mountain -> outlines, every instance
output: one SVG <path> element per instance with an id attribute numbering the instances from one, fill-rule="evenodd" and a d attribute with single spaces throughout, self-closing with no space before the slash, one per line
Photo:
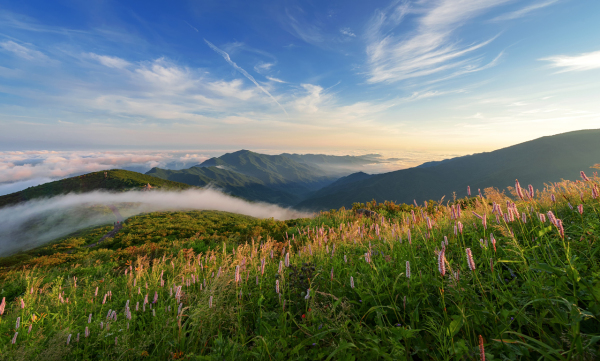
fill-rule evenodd
<path id="1" fill-rule="evenodd" d="M 289 192 L 268 186 L 260 179 L 217 166 L 203 167 L 196 166 L 188 169 L 178 170 L 170 170 L 158 168 L 154 168 L 145 174 L 159 178 L 179 182 L 199 187 L 214 186 L 227 193 L 252 201 L 260 201 L 285 205 L 292 205 L 298 203 L 302 198 Z"/>
<path id="2" fill-rule="evenodd" d="M 266 155 L 244 150 L 225 154 L 219 157 L 213 157 L 196 166 L 181 170 L 171 170 L 154 168 L 145 174 L 152 176 L 198 186 L 213 185 L 230 194 L 255 201 L 262 201 L 290 206 L 299 202 L 313 192 L 333 182 L 337 177 L 330 175 L 322 169 L 306 163 L 301 163 L 282 155 Z"/>
<path id="3" fill-rule="evenodd" d="M 454 191 L 459 198 L 465 196 L 469 185 L 475 195 L 479 188 L 495 187 L 501 189 L 514 185 L 515 179 L 519 179 L 522 186 L 532 185 L 537 189 L 543 188 L 545 183 L 577 178 L 581 170 L 589 170 L 590 166 L 600 162 L 600 129 L 570 132 L 541 138 L 493 151 L 434 162 L 426 163 L 418 167 L 380 174 L 367 177 L 363 175 L 350 175 L 344 183 L 332 183 L 298 204 L 296 208 L 313 210 L 349 207 L 355 202 L 365 202 L 374 199 L 381 203 L 386 200 L 404 203 L 412 203 L 414 198 L 419 202 L 432 199 L 438 200 L 445 196 L 447 200 L 452 198 Z"/>
<path id="4" fill-rule="evenodd" d="M 330 174 L 345 175 L 353 173 L 357 168 L 365 165 L 383 163 L 390 160 L 386 159 L 382 159 L 380 155 L 376 154 L 371 154 L 359 156 L 336 156 L 320 154 L 297 154 L 283 153 L 282 156 L 295 160 L 295 161 L 317 167 Z"/>
<path id="5" fill-rule="evenodd" d="M 3 196 L 0 196 L 0 207 L 18 203 L 37 198 L 50 197 L 63 194 L 88 192 L 96 190 L 101 190 L 120 191 L 132 189 L 140 189 L 149 183 L 154 188 L 174 190 L 180 190 L 192 188 L 190 185 L 162 179 L 127 170 L 114 169 L 106 171 L 106 178 L 103 171 L 95 172 L 59 180 L 28 188 L 24 190 Z"/>

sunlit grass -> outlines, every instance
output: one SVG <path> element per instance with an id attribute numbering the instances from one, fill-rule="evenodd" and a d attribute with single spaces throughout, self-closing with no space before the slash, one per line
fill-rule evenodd
<path id="1" fill-rule="evenodd" d="M 3 360 L 169 359 L 307 359 L 429 359 L 452 360 L 506 359 L 597 360 L 600 335 L 600 270 L 598 258 L 600 226 L 598 189 L 600 178 L 549 185 L 531 197 L 528 189 L 514 191 L 510 197 L 488 188 L 479 196 L 447 203 L 429 202 L 424 208 L 371 203 L 366 206 L 382 215 L 374 218 L 357 217 L 353 211 L 331 211 L 285 228 L 288 233 L 282 240 L 282 227 L 273 226 L 278 238 L 259 237 L 260 230 L 246 241 L 233 236 L 205 239 L 209 246 L 198 248 L 197 237 L 185 223 L 166 226 L 157 218 L 157 229 L 136 238 L 137 252 L 102 248 L 58 266 L 28 267 L 4 271 L 1 288 L 11 292 L 0 320 L 0 349 Z M 150 246 L 165 238 L 170 238 L 158 248 Z M 124 243 L 133 228 L 116 241 Z M 130 221 L 145 224 L 143 216 Z M 473 264 L 469 264 L 467 249 L 471 250 Z M 169 237 L 176 232 L 185 235 L 175 239 Z"/>

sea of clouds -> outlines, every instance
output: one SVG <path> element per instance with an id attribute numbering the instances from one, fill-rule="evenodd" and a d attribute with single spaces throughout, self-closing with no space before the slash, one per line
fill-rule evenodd
<path id="1" fill-rule="evenodd" d="M 211 210 L 224 211 L 261 218 L 272 218 L 280 220 L 308 217 L 312 214 L 270 204 L 247 201 L 224 194 L 217 190 L 208 188 L 175 192 L 159 191 L 144 192 L 140 191 L 132 191 L 117 193 L 99 191 L 81 194 L 72 194 L 43 199 L 34 200 L 8 207 L 0 208 L 0 257 L 40 246 L 52 240 L 71 234 L 76 231 L 89 227 L 112 223 L 117 220 L 110 211 L 100 212 L 89 211 L 98 206 L 115 206 L 125 218 L 144 213 L 159 211 L 202 210 Z"/>
<path id="2" fill-rule="evenodd" d="M 211 157 L 219 156 L 229 151 L 223 150 L 189 150 L 155 151 L 144 150 L 132 151 L 51 151 L 0 151 L 0 196 L 22 190 L 34 186 L 55 180 L 96 171 L 118 168 L 144 173 L 155 167 L 170 169 L 185 169 L 198 164 Z M 353 167 L 344 166 L 346 173 L 361 171 L 372 174 L 392 171 L 416 166 L 424 162 L 449 158 L 458 154 L 422 152 L 410 152 L 405 151 L 392 153 L 378 152 L 382 155 L 377 162 Z M 373 151 L 355 151 L 322 152 L 308 151 L 302 153 L 322 153 L 334 155 L 358 155 L 375 152 Z M 271 150 L 255 150 L 260 153 L 271 154 L 280 154 L 285 151 Z M 330 169 L 336 174 L 335 169 Z"/>

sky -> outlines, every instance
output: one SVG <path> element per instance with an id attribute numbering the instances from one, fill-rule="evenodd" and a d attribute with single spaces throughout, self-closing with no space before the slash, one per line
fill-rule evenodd
<path id="1" fill-rule="evenodd" d="M 12 1 L 0 1 L 0 167 L 6 183 L 53 177 L 38 170 L 37 175 L 18 177 L 25 159 L 43 159 L 44 164 L 57 164 L 67 159 L 68 166 L 90 162 L 89 158 L 105 158 L 108 165 L 117 158 L 152 155 L 162 164 L 187 156 L 200 158 L 239 149 L 262 150 L 266 153 L 289 152 L 340 154 L 430 154 L 421 160 L 439 159 L 446 155 L 490 151 L 543 136 L 600 126 L 600 2 L 575 0 L 529 0 L 297 1 L 95 1 Z M 77 170 L 93 169 L 82 165 Z"/>

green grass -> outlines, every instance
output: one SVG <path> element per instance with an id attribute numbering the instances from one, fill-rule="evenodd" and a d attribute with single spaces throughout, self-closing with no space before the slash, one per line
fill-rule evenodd
<path id="1" fill-rule="evenodd" d="M 63 179 L 28 188 L 22 191 L 16 192 L 8 195 L 0 196 L 0 207 L 15 204 L 29 200 L 67 194 L 72 192 L 77 193 L 87 192 L 96 190 L 119 191 L 134 189 L 140 189 L 148 183 L 153 187 L 168 190 L 182 190 L 192 188 L 190 185 L 162 179 L 131 171 L 116 169 L 108 170 L 106 178 L 103 171 L 90 173 L 80 176 Z"/>
<path id="2" fill-rule="evenodd" d="M 0 356 L 5 360 L 56 359 L 83 360 L 155 360 L 176 359 L 199 360 L 358 360 L 481 360 L 480 346 L 487 360 L 595 360 L 599 356 L 600 324 L 600 265 L 598 261 L 600 225 L 600 198 L 592 199 L 591 186 L 600 184 L 598 177 L 591 182 L 563 182 L 537 194 L 534 200 L 517 200 L 518 216 L 512 221 L 496 221 L 491 204 L 496 201 L 507 214 L 506 196 L 487 188 L 484 198 L 463 199 L 460 221 L 464 229 L 455 235 L 449 206 L 430 203 L 424 208 L 376 204 L 363 205 L 378 210 L 385 218 L 363 218 L 343 209 L 321 213 L 314 218 L 283 222 L 256 219 L 219 212 L 163 212 L 129 218 L 119 236 L 95 249 L 79 248 L 69 255 L 62 252 L 29 260 L 3 268 L 0 277 L 7 305 L 0 321 Z M 538 215 L 551 211 L 564 223 L 564 238 L 549 220 L 542 222 Z M 438 255 L 445 237 L 446 276 L 438 271 Z M 477 269 L 469 270 L 465 249 L 470 247 Z M 487 215 L 487 230 L 472 212 Z M 583 204 L 583 215 L 577 211 L 577 204 Z M 115 309 L 116 319 L 106 315 Z M 412 272 L 407 278 L 407 261 Z M 493 247 L 490 234 L 498 241 Z M 10 343 L 17 331 L 16 344 Z M 84 337 L 86 326 L 91 334 Z M 284 264 L 289 253 L 289 267 Z"/>

